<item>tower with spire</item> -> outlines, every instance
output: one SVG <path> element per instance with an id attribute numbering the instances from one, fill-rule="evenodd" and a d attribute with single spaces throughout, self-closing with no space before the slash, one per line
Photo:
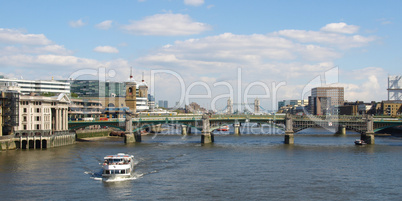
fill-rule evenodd
<path id="1" fill-rule="evenodd" d="M 134 113 L 136 113 L 136 87 L 137 89 L 136 83 L 132 75 L 132 67 L 130 70 L 130 75 L 129 80 L 125 83 L 126 85 L 126 92 L 125 103 L 128 108 Z"/>
<path id="2" fill-rule="evenodd" d="M 260 101 L 257 97 L 254 101 L 254 114 L 259 114 L 260 112 Z"/>
<path id="3" fill-rule="evenodd" d="M 143 98 L 147 98 L 148 96 L 148 87 L 144 80 L 144 73 L 142 73 L 142 82 L 140 83 L 138 89 L 139 87 L 139 97 Z"/>
<path id="4" fill-rule="evenodd" d="M 231 99 L 230 100 L 230 96 L 229 99 L 227 101 L 227 112 L 226 110 L 227 114 L 233 114 L 233 103 Z"/>

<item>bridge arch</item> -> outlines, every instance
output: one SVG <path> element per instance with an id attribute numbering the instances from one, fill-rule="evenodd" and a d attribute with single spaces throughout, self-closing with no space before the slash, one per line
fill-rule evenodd
<path id="1" fill-rule="evenodd" d="M 140 123 L 140 125 L 136 126 L 134 126 L 133 132 L 139 132 L 143 130 L 145 130 L 149 128 L 153 128 L 151 127 L 153 126 L 168 124 L 173 124 L 183 126 L 181 125 L 185 125 L 189 128 L 188 129 L 194 128 L 198 130 L 200 130 L 201 129 L 197 127 L 190 123 L 178 122 L 153 122 L 151 123 Z"/>
<path id="2" fill-rule="evenodd" d="M 81 128 L 85 128 L 85 127 L 98 125 L 102 126 L 106 126 L 118 129 L 120 131 L 125 131 L 125 130 L 124 126 L 120 126 L 113 123 L 107 124 L 109 123 L 105 123 L 93 122 L 94 123 L 80 124 L 70 124 L 73 126 L 69 126 L 69 130 L 73 130 L 73 131 L 77 130 Z"/>
<path id="3" fill-rule="evenodd" d="M 402 125 L 398 125 L 392 124 L 393 125 L 388 125 L 384 126 L 374 129 L 374 132 L 378 132 L 386 129 L 395 127 L 400 126 Z"/>

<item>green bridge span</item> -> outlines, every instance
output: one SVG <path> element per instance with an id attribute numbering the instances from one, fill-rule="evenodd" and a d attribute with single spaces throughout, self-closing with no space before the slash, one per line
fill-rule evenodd
<path id="1" fill-rule="evenodd" d="M 348 116 L 344 115 L 324 116 L 314 116 L 310 115 L 306 116 L 292 115 L 210 115 L 192 115 L 190 116 L 185 115 L 181 116 L 149 116 L 133 118 L 129 120 L 125 119 L 120 119 L 85 121 L 69 121 L 69 129 L 74 130 L 93 125 L 97 125 L 110 127 L 136 135 L 139 135 L 141 130 L 149 129 L 156 125 L 167 124 L 176 124 L 182 126 L 182 134 L 187 135 L 192 127 L 201 131 L 204 136 L 212 135 L 212 131 L 226 125 L 233 125 L 235 129 L 235 134 L 240 134 L 239 126 L 243 123 L 278 124 L 283 125 L 286 134 L 294 134 L 301 130 L 308 128 L 317 127 L 336 128 L 337 132 L 342 134 L 346 129 L 355 131 L 364 135 L 368 132 L 372 133 L 395 126 L 402 125 L 402 120 L 397 118 L 388 118 L 368 116 Z M 294 142 L 288 142 L 291 144 Z"/>

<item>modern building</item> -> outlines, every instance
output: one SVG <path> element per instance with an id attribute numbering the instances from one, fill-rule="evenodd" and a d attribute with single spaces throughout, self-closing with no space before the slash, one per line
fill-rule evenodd
<path id="1" fill-rule="evenodd" d="M 62 93 L 69 94 L 70 92 L 70 83 L 51 80 L 52 81 L 31 80 L 25 80 L 0 78 L 0 84 L 4 86 L 6 85 L 11 86 L 18 86 L 20 89 L 20 93 L 23 94 L 29 94 L 33 93 L 42 94 L 52 94 L 54 95 Z"/>
<path id="2" fill-rule="evenodd" d="M 70 80 L 71 86 L 71 93 L 83 99 L 94 101 L 100 101 L 103 108 L 111 107 L 122 108 L 126 107 L 130 108 L 131 112 L 141 112 L 149 110 L 148 99 L 148 87 L 143 79 L 141 83 L 134 80 L 132 75 L 130 75 L 130 79 L 125 82 L 102 82 L 98 80 Z"/>
<path id="3" fill-rule="evenodd" d="M 361 102 L 363 103 L 358 104 L 358 114 L 362 115 L 366 114 L 370 114 L 373 113 L 369 111 L 373 111 L 375 108 L 376 103 L 374 102 L 369 103 L 365 103 Z"/>
<path id="4" fill-rule="evenodd" d="M 103 110 L 102 115 L 106 118 L 110 119 L 117 118 L 125 118 L 126 116 L 126 114 L 131 113 L 130 109 L 127 107 L 108 107 Z"/>
<path id="5" fill-rule="evenodd" d="M 320 115 L 335 114 L 339 114 L 339 106 L 345 105 L 344 104 L 344 88 L 342 87 L 316 87 L 318 88 L 313 88 L 311 91 L 311 96 L 309 96 L 309 114 Z"/>
<path id="6" fill-rule="evenodd" d="M 104 82 L 97 80 L 70 80 L 71 86 L 71 92 L 80 97 L 125 97 L 125 95 L 126 87 L 124 82 Z"/>
<path id="7" fill-rule="evenodd" d="M 286 100 L 278 101 L 278 109 L 279 111 L 282 107 L 287 106 L 287 107 L 292 106 L 304 106 L 308 105 L 308 100 L 298 100 L 294 99 L 296 100 Z"/>
<path id="8" fill-rule="evenodd" d="M 358 105 L 362 103 L 360 102 L 345 102 L 344 105 L 338 107 L 339 109 L 339 114 L 342 115 L 356 115 L 360 114 L 358 112 Z"/>
<path id="9" fill-rule="evenodd" d="M 161 107 L 167 109 L 168 107 L 168 101 L 166 100 L 159 100 L 158 103 L 159 107 Z"/>
<path id="10" fill-rule="evenodd" d="M 402 100 L 402 76 L 398 75 L 394 76 L 388 76 L 388 99 L 389 101 L 396 100 Z"/>
<path id="11" fill-rule="evenodd" d="M 148 101 L 149 111 L 152 112 L 155 110 L 155 99 L 153 95 L 149 94 L 148 95 Z"/>
<path id="12" fill-rule="evenodd" d="M 68 118 L 73 121 L 77 120 L 94 119 L 92 120 L 98 119 L 100 118 L 102 106 L 101 102 L 99 100 L 79 99 L 71 99 L 71 101 L 68 110 Z"/>

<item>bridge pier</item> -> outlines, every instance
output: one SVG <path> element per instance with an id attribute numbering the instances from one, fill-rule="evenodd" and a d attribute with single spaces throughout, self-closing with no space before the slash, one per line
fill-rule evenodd
<path id="1" fill-rule="evenodd" d="M 181 125 L 181 134 L 184 135 L 188 135 L 187 130 L 188 129 L 187 125 Z"/>
<path id="2" fill-rule="evenodd" d="M 132 117 L 130 115 L 126 114 L 125 125 L 125 134 L 124 141 L 127 145 L 127 143 L 141 142 L 141 134 L 136 132 L 137 133 L 133 133 Z"/>
<path id="3" fill-rule="evenodd" d="M 201 143 L 205 144 L 208 143 L 213 143 L 214 141 L 214 136 L 210 130 L 210 127 L 209 116 L 205 114 L 202 117 L 202 130 L 201 139 Z"/>
<path id="4" fill-rule="evenodd" d="M 375 144 L 375 140 L 374 133 L 363 133 L 365 134 L 361 134 L 361 140 L 362 140 L 368 144 Z"/>
<path id="5" fill-rule="evenodd" d="M 373 116 L 371 115 L 367 115 L 366 118 L 366 122 L 367 128 L 366 132 L 362 133 L 361 136 L 361 140 L 362 140 L 368 144 L 375 144 L 374 134 L 373 125 Z"/>
<path id="6" fill-rule="evenodd" d="M 286 125 L 285 133 L 284 144 L 294 144 L 294 135 L 293 126 L 293 122 L 291 114 L 287 113 L 285 119 L 285 127 Z"/>
<path id="7" fill-rule="evenodd" d="M 202 133 L 201 138 L 201 143 L 204 144 L 213 143 L 214 141 L 214 135 L 211 133 Z"/>
<path id="8" fill-rule="evenodd" d="M 339 135 L 346 135 L 346 126 L 344 125 L 340 125 L 339 123 L 336 134 Z"/>
<path id="9" fill-rule="evenodd" d="M 291 133 L 285 133 L 284 145 L 285 144 L 294 144 L 294 136 L 293 132 Z"/>
<path id="10" fill-rule="evenodd" d="M 241 134 L 240 129 L 240 124 L 234 124 L 234 135 L 240 135 Z"/>

